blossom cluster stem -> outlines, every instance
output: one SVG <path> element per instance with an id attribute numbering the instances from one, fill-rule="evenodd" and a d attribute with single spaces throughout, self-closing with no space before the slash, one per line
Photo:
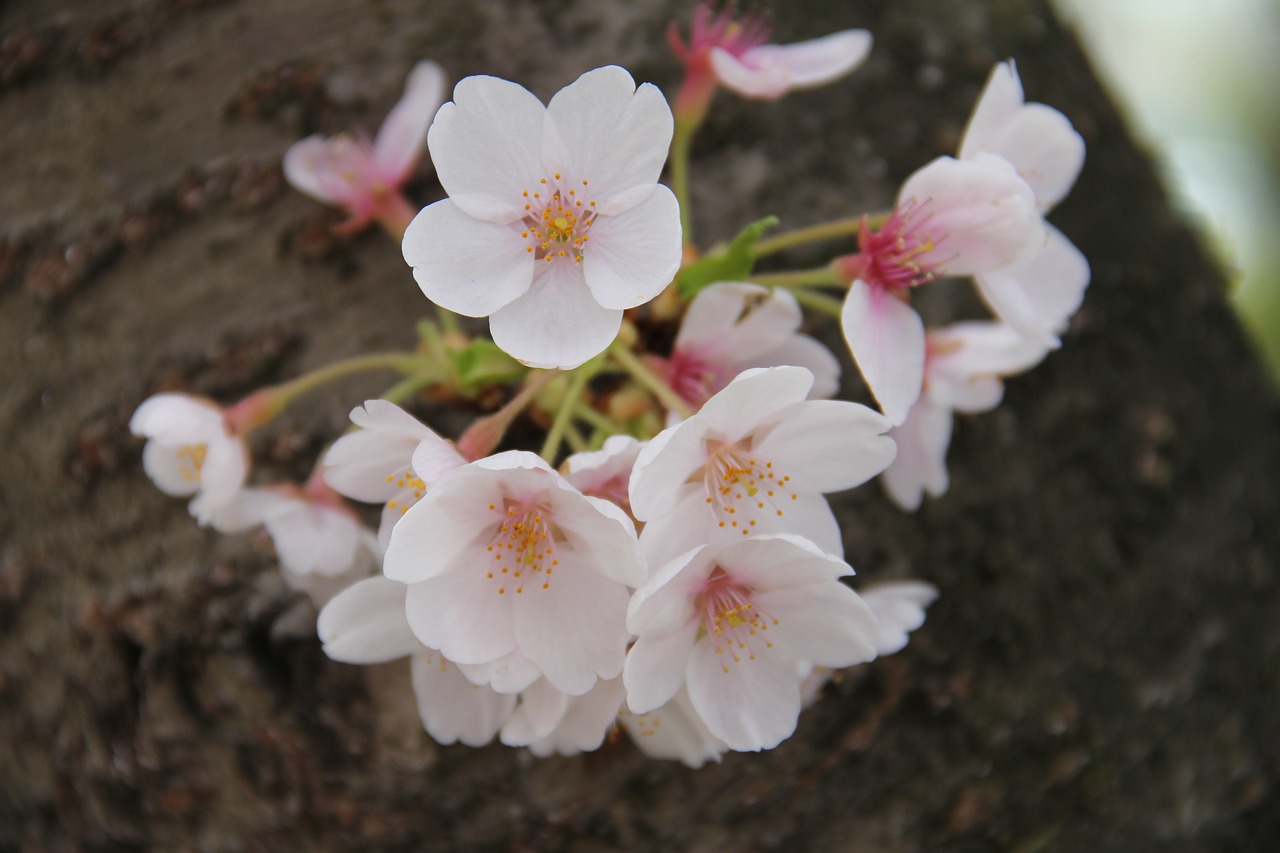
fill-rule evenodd
<path id="1" fill-rule="evenodd" d="M 889 216 L 889 212 L 871 215 L 835 220 L 795 230 L 767 239 L 763 239 L 756 243 L 754 251 L 757 258 L 784 251 L 802 245 L 850 236 L 857 236 L 860 224 L 865 217 L 868 226 L 874 229 L 882 226 Z"/>
<path id="2" fill-rule="evenodd" d="M 595 375 L 602 362 L 602 358 L 598 356 L 571 372 L 572 379 L 554 419 L 542 448 L 540 455 L 549 462 L 553 463 L 567 432 L 570 428 L 572 418 L 581 403 L 582 396 L 590 379 Z"/>
<path id="3" fill-rule="evenodd" d="M 841 319 L 843 306 L 841 301 L 832 297 L 807 287 L 795 287 L 788 290 L 800 305 L 836 319 Z"/>
<path id="4" fill-rule="evenodd" d="M 623 427 L 587 404 L 578 401 L 573 413 L 576 418 L 608 435 L 624 433 L 627 431 Z"/>
<path id="5" fill-rule="evenodd" d="M 648 390 L 668 409 L 676 412 L 684 418 L 691 417 L 694 412 L 690 405 L 682 398 L 659 376 L 640 359 L 626 347 L 615 342 L 608 351 L 611 357 L 635 379 Z"/>
<path id="6" fill-rule="evenodd" d="M 700 123 L 700 115 L 696 120 L 679 117 L 675 121 L 669 159 L 672 189 L 678 201 L 684 245 L 689 246 L 693 245 L 692 228 L 692 212 L 689 185 L 689 160 L 692 138 Z"/>
<path id="7" fill-rule="evenodd" d="M 411 205 L 399 191 L 389 191 L 379 198 L 378 204 L 373 214 L 374 218 L 385 231 L 397 241 L 402 240 L 406 229 L 418 213 L 418 209 Z"/>
<path id="8" fill-rule="evenodd" d="M 238 435 L 243 435 L 273 420 L 278 416 L 297 398 L 323 385 L 356 373 L 378 370 L 393 370 L 428 384 L 441 379 L 438 368 L 433 360 L 421 354 L 402 352 L 385 352 L 359 356 L 329 364 L 284 383 L 259 390 L 242 400 L 226 412 L 226 421 Z"/>
<path id="9" fill-rule="evenodd" d="M 752 273 L 751 282 L 762 285 L 789 288 L 798 287 L 827 286 L 836 286 L 841 284 L 840 278 L 831 264 L 816 268 L 766 273 Z"/>
<path id="10" fill-rule="evenodd" d="M 480 459 L 492 453 L 515 418 L 528 407 L 543 389 L 560 372 L 553 370 L 535 370 L 530 373 L 520 391 L 498 411 L 473 423 L 460 437 L 457 443 L 459 451 L 469 460 Z"/>

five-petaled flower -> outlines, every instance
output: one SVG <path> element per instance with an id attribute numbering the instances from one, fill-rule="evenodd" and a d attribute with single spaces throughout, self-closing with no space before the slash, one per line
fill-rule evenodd
<path id="1" fill-rule="evenodd" d="M 630 710 L 640 714 L 663 706 L 686 684 L 693 708 L 714 735 L 738 752 L 772 748 L 793 733 L 801 709 L 801 666 L 846 667 L 875 658 L 879 637 L 878 621 L 860 597 L 838 579 L 853 574 L 849 566 L 802 538 L 782 535 L 752 537 L 722 546 L 704 545 L 663 565 L 634 596 L 627 612 L 627 626 L 638 638 L 627 657 L 624 678 Z"/>
<path id="2" fill-rule="evenodd" d="M 386 220 L 389 227 L 402 228 L 412 212 L 399 194 L 399 189 L 410 177 L 421 156 L 425 144 L 427 128 L 443 99 L 444 73 L 435 62 L 424 61 L 415 66 L 408 79 L 403 97 L 391 111 L 372 143 L 362 136 L 341 135 L 330 139 L 317 135 L 296 142 L 286 153 L 283 165 L 285 177 L 295 189 L 320 201 L 345 209 L 351 216 L 339 229 L 348 232 L 359 230 L 375 218 Z"/>
<path id="3" fill-rule="evenodd" d="M 429 132 L 428 143 L 440 182 L 450 197 L 423 209 L 405 232 L 402 251 L 425 295 L 443 308 L 468 316 L 489 317 L 493 341 L 511 356 L 531 366 L 571 368 L 608 348 L 620 328 L 623 310 L 649 301 L 669 284 L 681 261 L 681 230 L 676 196 L 656 182 L 666 158 L 673 128 L 671 112 L 659 90 L 650 84 L 636 85 L 626 70 L 612 66 L 589 71 L 556 95 L 546 107 L 521 86 L 492 77 L 468 77 L 456 86 L 453 101 L 442 106 Z"/>
<path id="4" fill-rule="evenodd" d="M 628 636 L 623 622 L 629 590 L 645 581 L 645 567 L 630 518 L 608 501 L 583 495 L 532 452 L 509 451 L 468 464 L 434 486 L 395 525 L 383 565 L 387 578 L 408 584 L 407 609 L 410 626 L 421 642 L 459 665 L 500 666 L 513 660 L 531 665 L 556 688 L 571 695 L 582 695 L 600 678 L 614 678 L 621 670 Z M 474 681 L 486 676 L 471 672 Z"/>

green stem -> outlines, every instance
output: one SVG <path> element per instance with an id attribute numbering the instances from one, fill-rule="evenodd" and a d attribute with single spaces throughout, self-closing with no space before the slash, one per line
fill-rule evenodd
<path id="1" fill-rule="evenodd" d="M 573 452 L 580 453 L 588 450 L 589 446 L 587 441 L 573 425 L 566 427 L 565 436 L 565 442 Z"/>
<path id="2" fill-rule="evenodd" d="M 535 370 L 530 373 L 523 387 L 514 397 L 494 413 L 476 421 L 459 437 L 457 444 L 460 454 L 472 461 L 488 456 L 501 441 L 512 422 L 537 396 L 542 390 L 560 372 L 555 370 Z"/>
<path id="3" fill-rule="evenodd" d="M 409 376 L 387 389 L 379 398 L 398 405 L 437 381 L 437 377 L 423 373 Z"/>
<path id="4" fill-rule="evenodd" d="M 559 451 L 561 442 L 569 426 L 575 409 L 578 405 L 588 382 L 595 373 L 602 359 L 598 356 L 572 372 L 572 380 L 557 412 L 540 453 L 548 463 L 553 464 Z"/>
<path id="5" fill-rule="evenodd" d="M 678 200 L 684 245 L 693 245 L 692 220 L 688 174 L 690 148 L 693 135 L 699 123 L 679 120 L 675 123 L 669 159 L 672 190 Z"/>
<path id="6" fill-rule="evenodd" d="M 839 320 L 842 315 L 843 303 L 839 300 L 824 294 L 802 287 L 788 289 L 799 304 L 812 310 L 820 312 Z"/>
<path id="7" fill-rule="evenodd" d="M 615 361 L 642 385 L 648 389 L 665 407 L 678 413 L 684 418 L 691 417 L 694 412 L 687 402 L 676 393 L 667 383 L 626 347 L 615 341 L 608 351 Z"/>
<path id="8" fill-rule="evenodd" d="M 621 426 L 595 409 L 579 401 L 575 407 L 573 413 L 576 418 L 590 425 L 596 429 L 611 434 L 616 434 L 626 432 Z"/>
<path id="9" fill-rule="evenodd" d="M 762 285 L 791 288 L 796 287 L 825 286 L 835 286 L 841 283 L 835 271 L 830 264 L 826 266 L 804 270 L 797 270 L 767 273 L 752 273 L 749 278 L 750 282 Z"/>
<path id="10" fill-rule="evenodd" d="M 865 218 L 869 227 L 874 230 L 882 226 L 891 213 L 879 213 L 858 217 L 836 220 L 799 229 L 758 241 L 754 249 L 757 258 L 765 256 L 810 243 L 850 236 L 857 236 L 861 222 Z"/>

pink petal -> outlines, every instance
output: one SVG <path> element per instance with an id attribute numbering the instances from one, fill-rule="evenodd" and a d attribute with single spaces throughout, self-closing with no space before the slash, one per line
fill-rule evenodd
<path id="1" fill-rule="evenodd" d="M 620 213 L 645 200 L 654 189 L 666 159 L 673 130 L 672 113 L 660 91 L 650 83 L 637 87 L 628 72 L 614 65 L 589 71 L 554 96 L 548 105 L 543 138 L 543 157 L 548 174 L 565 174 L 585 197 L 597 202 L 597 210 L 606 215 Z M 576 185 L 584 179 L 590 182 L 585 188 Z"/>
<path id="2" fill-rule="evenodd" d="M 367 145 L 348 137 L 325 138 L 313 135 L 296 143 L 287 150 L 283 163 L 283 170 L 287 181 L 297 190 L 321 202 L 360 211 L 372 203 L 372 198 L 382 180 L 372 160 Z"/>
<path id="3" fill-rule="evenodd" d="M 898 450 L 895 460 L 882 474 L 881 481 L 890 498 L 903 510 L 914 511 L 920 507 L 924 491 L 936 497 L 945 493 L 949 483 L 945 460 L 951 434 L 952 416 L 950 409 L 936 405 L 926 399 L 920 399 L 910 410 L 904 422 L 889 434 L 897 442 Z"/>
<path id="4" fill-rule="evenodd" d="M 603 351 L 612 343 L 621 325 L 623 311 L 601 307 L 584 281 L 581 268 L 566 258 L 558 258 L 550 263 L 538 262 L 538 273 L 526 293 L 493 313 L 490 319 L 490 329 L 494 342 L 512 357 L 532 367 L 569 369 L 578 366 Z"/>
<path id="5" fill-rule="evenodd" d="M 670 190 L 660 184 L 643 202 L 615 216 L 602 215 L 591 225 L 588 244 L 583 251 L 583 275 L 594 299 L 605 308 L 625 309 L 648 302 L 670 283 L 681 263 L 682 243 L 678 201 Z"/>
<path id="6" fill-rule="evenodd" d="M 541 147 L 545 109 L 538 99 L 518 84 L 492 77 L 472 76 L 461 80 L 454 89 L 454 100 L 442 105 L 428 131 L 428 146 L 441 184 L 459 209 L 474 217 L 496 223 L 509 223 L 520 219 L 525 211 L 522 191 L 533 190 L 546 175 L 541 156 Z"/>
<path id="7" fill-rule="evenodd" d="M 425 61 L 417 64 L 410 73 L 403 96 L 387 116 L 374 142 L 374 158 L 383 176 L 392 184 L 398 186 L 414 169 L 425 145 L 427 130 L 444 98 L 444 71 L 437 63 Z"/>
<path id="8" fill-rule="evenodd" d="M 889 421 L 894 424 L 901 423 L 911 405 L 919 397 L 924 377 L 925 335 L 921 318 L 908 304 L 882 288 L 870 286 L 857 279 L 852 284 L 842 310 L 841 323 L 843 333 L 863 377 Z"/>
<path id="9" fill-rule="evenodd" d="M 535 276 L 535 261 L 514 226 L 494 224 L 468 215 L 449 198 L 423 208 L 408 226 L 402 242 L 403 257 L 413 268 L 413 275 L 423 293 L 433 302 L 451 311 L 473 317 L 489 316 L 527 292 Z"/>
<path id="10" fill-rule="evenodd" d="M 726 50 L 715 48 L 711 51 L 711 64 L 717 76 L 725 86 L 743 96 L 765 99 L 774 99 L 793 89 L 811 88 L 830 82 L 852 71 L 864 61 L 871 47 L 872 37 L 866 30 L 846 30 L 815 39 L 787 45 L 763 45 L 750 49 L 739 59 Z"/>

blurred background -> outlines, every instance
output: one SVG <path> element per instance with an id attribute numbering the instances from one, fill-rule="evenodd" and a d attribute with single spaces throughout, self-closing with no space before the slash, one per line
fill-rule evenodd
<path id="1" fill-rule="evenodd" d="M 1078 29 L 1086 48 L 1117 99 L 1129 112 L 1135 131 L 1152 151 L 1180 208 L 1206 231 L 1233 284 L 1233 300 L 1274 376 L 1280 382 L 1280 86 L 1280 0 L 1122 0 L 1054 0 L 1060 13 Z"/>

